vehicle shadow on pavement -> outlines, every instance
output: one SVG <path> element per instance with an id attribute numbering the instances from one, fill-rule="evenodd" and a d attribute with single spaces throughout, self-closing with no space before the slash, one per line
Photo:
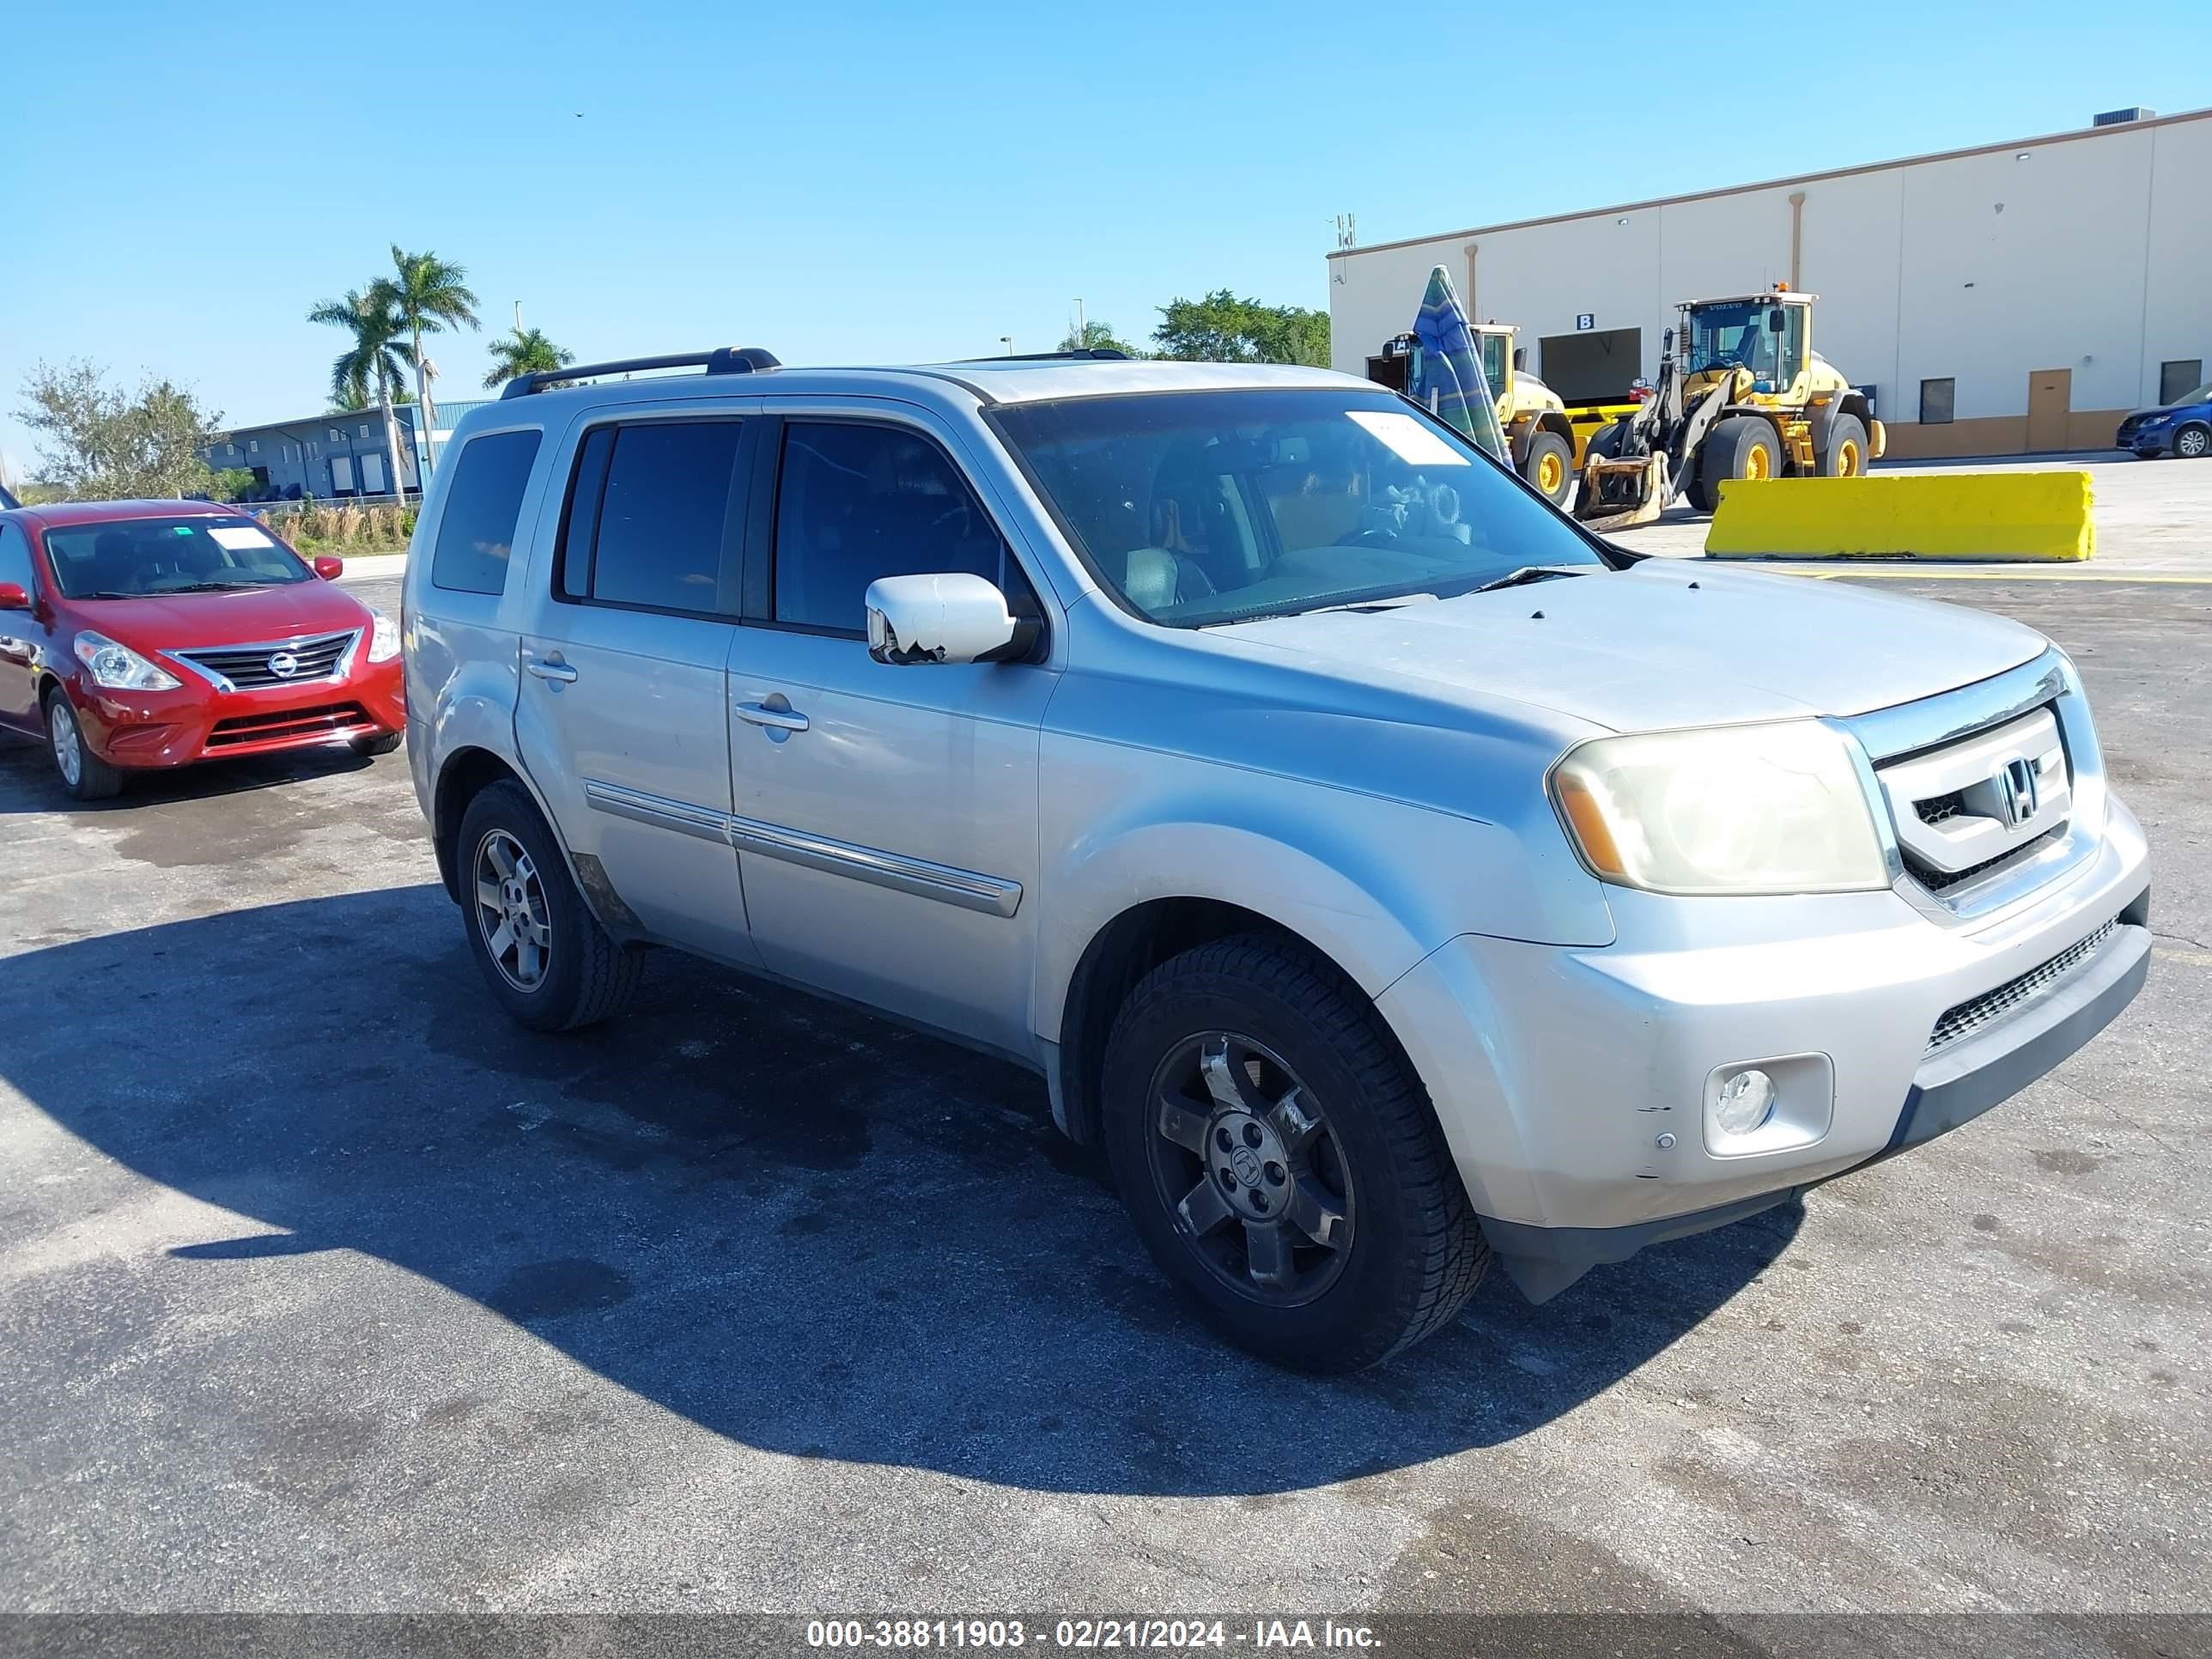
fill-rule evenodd
<path id="1" fill-rule="evenodd" d="M 216 798 L 300 783 L 331 775 L 359 772 L 374 764 L 373 759 L 337 744 L 261 756 L 212 761 L 185 767 L 133 772 L 121 793 L 101 801 L 72 801 L 63 787 L 44 742 L 0 732 L 0 775 L 11 786 L 0 791 L 0 813 L 125 813 L 172 803 Z"/>
<path id="2" fill-rule="evenodd" d="M 428 884 L 235 911 L 33 951 L 9 960 L 16 1006 L 43 1012 L 10 1033 L 0 1073 L 71 1133 L 143 1176 L 243 1217 L 131 1269 L 129 1291 L 167 1312 L 220 1292 L 273 1310 L 320 1252 L 357 1251 L 450 1287 L 633 1393 L 750 1446 L 795 1455 L 921 1468 L 1024 1488 L 1154 1494 L 1268 1493 L 1394 1469 L 1523 1434 L 1608 1387 L 1690 1330 L 1776 1259 L 1802 1218 L 1796 1205 L 1594 1273 L 1546 1307 L 1530 1309 L 1495 1274 L 1460 1324 L 1383 1369 L 1346 1379 L 1312 1381 L 1275 1371 L 1217 1342 L 1156 1273 L 1092 1164 L 1052 1129 L 1041 1083 L 1018 1069 L 835 1006 L 661 951 L 631 1014 L 598 1030 L 546 1038 L 513 1028 L 482 988 L 443 891 Z M 255 1322 L 193 1359 L 202 1387 L 241 1386 L 256 1375 Z M 471 1409 L 466 1381 L 493 1369 L 451 1355 L 453 1400 L 396 1419 L 393 1432 L 429 1435 L 436 1411 Z M 1253 1413 L 1252 1432 L 1223 1431 L 1241 1406 Z M 389 1399 L 371 1376 L 354 1378 L 364 1399 Z M 1296 1399 L 1296 1435 L 1271 1430 Z M 378 1341 L 421 1343 L 403 1324 Z"/>

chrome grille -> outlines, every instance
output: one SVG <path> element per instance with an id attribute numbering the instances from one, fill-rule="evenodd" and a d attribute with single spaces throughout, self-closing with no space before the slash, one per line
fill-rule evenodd
<path id="1" fill-rule="evenodd" d="M 1925 1050 L 1930 1054 L 1973 1035 L 2045 995 L 2080 966 L 2113 933 L 2118 922 L 2108 921 L 2089 936 L 2039 966 L 1979 996 L 1950 1008 L 1936 1021 Z"/>
<path id="2" fill-rule="evenodd" d="M 2055 713 L 2048 705 L 1958 739 L 1881 763 L 1875 774 L 1888 799 L 1902 859 L 1910 874 L 1931 893 L 1944 893 L 2025 857 L 2064 830 L 2073 809 L 2073 781 Z"/>
<path id="3" fill-rule="evenodd" d="M 297 684 L 335 678 L 359 636 L 358 629 L 278 641 L 175 651 L 167 653 L 228 689 L 250 690 Z M 289 660 L 289 672 L 278 672 Z"/>

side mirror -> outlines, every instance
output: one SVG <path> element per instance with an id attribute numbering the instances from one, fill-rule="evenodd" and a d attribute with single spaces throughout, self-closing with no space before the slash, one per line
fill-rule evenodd
<path id="1" fill-rule="evenodd" d="M 21 584 L 12 582 L 0 582 L 0 611 L 27 611 L 31 609 L 31 602 L 26 589 Z"/>
<path id="2" fill-rule="evenodd" d="M 898 665 L 967 663 L 1011 654 L 1034 625 L 1024 625 L 1010 614 L 1003 594 L 993 582 L 973 574 L 941 574 L 882 578 L 871 583 L 865 595 L 869 652 L 876 661 Z"/>
<path id="3" fill-rule="evenodd" d="M 1779 334 L 1784 331 L 1786 325 L 1785 313 L 1782 307 L 1777 307 L 1768 313 L 1767 327 L 1770 332 Z"/>
<path id="4" fill-rule="evenodd" d="M 325 580 L 336 580 L 343 574 L 343 559 L 334 556 L 323 555 L 315 556 L 313 561 L 313 568 L 317 575 Z"/>
<path id="5" fill-rule="evenodd" d="M 1516 373 L 1527 371 L 1527 348 L 1516 347 L 1512 355 L 1512 367 Z"/>

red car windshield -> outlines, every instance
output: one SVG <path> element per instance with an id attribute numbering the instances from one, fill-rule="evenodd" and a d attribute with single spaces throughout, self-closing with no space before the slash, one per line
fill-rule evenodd
<path id="1" fill-rule="evenodd" d="M 282 585 L 314 580 L 307 567 L 258 524 L 246 519 L 179 518 L 135 519 L 47 528 L 42 539 L 62 594 L 70 599 L 129 598 Z"/>

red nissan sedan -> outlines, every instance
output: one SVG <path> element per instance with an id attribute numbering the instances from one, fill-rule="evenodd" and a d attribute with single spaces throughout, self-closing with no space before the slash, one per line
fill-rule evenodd
<path id="1" fill-rule="evenodd" d="M 404 720 L 398 629 L 392 619 L 330 583 L 342 568 L 334 557 L 307 563 L 257 521 L 222 505 L 186 501 L 127 501 L 57 505 L 0 511 L 0 726 L 46 742 L 64 787 L 81 800 L 114 795 L 128 772 L 325 744 L 349 744 L 359 754 L 383 754 L 398 746 Z"/>

